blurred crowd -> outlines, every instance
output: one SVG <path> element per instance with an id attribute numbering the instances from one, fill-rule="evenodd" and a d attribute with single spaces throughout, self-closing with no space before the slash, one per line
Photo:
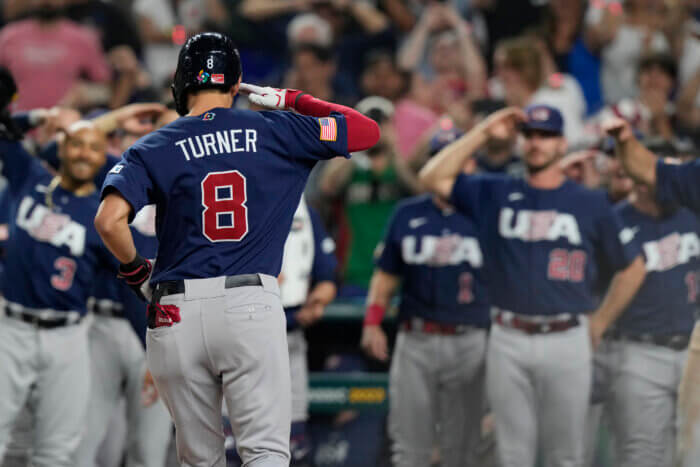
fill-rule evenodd
<path id="1" fill-rule="evenodd" d="M 109 153 L 117 156 L 142 135 L 175 118 L 170 89 L 179 49 L 189 35 L 202 31 L 221 31 L 233 38 L 241 54 L 244 81 L 260 85 L 299 89 L 322 99 L 352 106 L 381 124 L 381 142 L 366 152 L 318 165 L 306 190 L 310 204 L 319 210 L 338 247 L 340 298 L 364 300 L 374 266 L 373 258 L 388 219 L 399 200 L 422 191 L 415 174 L 429 157 L 497 110 L 509 106 L 548 105 L 562 112 L 569 153 L 560 161 L 569 177 L 591 188 L 606 188 L 614 201 L 625 198 L 633 186 L 611 156 L 614 148 L 601 129 L 602 122 L 613 115 L 630 121 L 639 139 L 659 155 L 692 159 L 700 154 L 700 0 L 120 0 L 3 0 L 1 4 L 0 63 L 13 74 L 19 92 L 10 109 L 40 123 L 25 142 L 39 155 L 61 129 L 82 118 L 91 119 L 117 109 L 108 142 Z M 524 175 L 518 129 L 504 126 L 494 129 L 475 161 L 475 171 Z M 329 365 L 314 353 L 312 339 L 311 369 Z M 336 334 L 316 337 L 337 350 Z M 140 102 L 161 103 L 137 111 L 126 105 Z M 357 347 L 358 333 L 348 338 L 348 347 Z M 350 360 L 343 364 L 352 369 L 367 367 Z M 235 106 L 249 107 L 245 98 L 238 98 Z"/>

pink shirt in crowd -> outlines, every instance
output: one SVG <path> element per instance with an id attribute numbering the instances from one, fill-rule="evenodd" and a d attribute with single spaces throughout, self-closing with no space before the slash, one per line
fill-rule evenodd
<path id="1" fill-rule="evenodd" d="M 105 58 L 97 35 L 91 30 L 71 21 L 63 20 L 47 27 L 42 27 L 38 21 L 29 19 L 8 24 L 0 32 L 0 65 L 4 65 L 12 72 L 18 87 L 19 96 L 14 105 L 15 111 L 37 108 L 46 108 L 56 105 L 81 78 L 96 82 L 104 82 L 110 78 L 110 70 Z"/>

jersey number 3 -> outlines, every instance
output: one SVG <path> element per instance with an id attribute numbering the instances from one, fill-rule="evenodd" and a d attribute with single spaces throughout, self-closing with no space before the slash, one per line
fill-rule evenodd
<path id="1" fill-rule="evenodd" d="M 245 237 L 248 231 L 246 179 L 238 170 L 222 172 L 211 172 L 201 182 L 203 212 L 202 212 L 203 235 L 212 242 L 240 241 Z"/>

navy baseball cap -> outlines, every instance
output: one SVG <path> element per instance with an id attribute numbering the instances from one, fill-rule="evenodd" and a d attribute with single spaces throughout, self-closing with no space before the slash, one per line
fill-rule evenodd
<path id="1" fill-rule="evenodd" d="M 530 105 L 525 110 L 527 120 L 521 124 L 521 131 L 524 132 L 535 130 L 547 132 L 559 135 L 563 135 L 563 126 L 564 124 L 563 117 L 559 110 L 553 107 L 545 105 Z"/>

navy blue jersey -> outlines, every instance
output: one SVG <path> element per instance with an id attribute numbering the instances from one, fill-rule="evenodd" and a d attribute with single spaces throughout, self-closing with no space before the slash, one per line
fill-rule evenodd
<path id="1" fill-rule="evenodd" d="M 95 280 L 91 295 L 98 303 L 105 300 L 109 302 L 120 309 L 124 317 L 128 320 L 143 343 L 145 343 L 146 321 L 146 304 L 122 281 L 117 279 L 116 268 L 110 267 L 102 267 Z M 131 226 L 131 230 L 135 245 L 140 254 L 147 258 L 155 258 L 157 251 L 157 243 L 154 230 L 155 220 L 151 215 L 155 211 L 148 206 L 138 213 Z"/>
<path id="2" fill-rule="evenodd" d="M 6 187 L 0 190 L 0 284 L 2 284 L 3 280 L 5 257 L 7 249 L 7 243 L 9 232 L 8 225 L 11 206 L 11 199 L 9 195 L 9 191 Z"/>
<path id="3" fill-rule="evenodd" d="M 30 308 L 85 312 L 86 301 L 99 263 L 113 264 L 116 271 L 116 263 L 104 246 L 92 224 L 99 205 L 98 193 L 81 197 L 58 186 L 52 194 L 54 209 L 49 209 L 45 203 L 46 189 L 53 176 L 38 161 L 28 154 L 18 142 L 0 141 L 0 157 L 2 161 L 2 173 L 8 179 L 11 202 L 5 274 L 13 279 L 2 284 L 2 290 L 6 299 Z"/>
<path id="4" fill-rule="evenodd" d="M 624 236 L 633 238 L 642 246 L 646 261 L 647 274 L 641 287 L 624 313 L 618 320 L 616 326 L 621 331 L 667 335 L 677 333 L 691 334 L 695 321 L 696 302 L 698 293 L 698 273 L 700 269 L 700 240 L 697 235 L 700 230 L 700 221 L 690 210 L 682 208 L 667 217 L 655 218 L 639 211 L 628 202 L 624 202 L 616 207 L 625 224 Z"/>
<path id="5" fill-rule="evenodd" d="M 620 236 L 623 226 L 620 218 L 608 201 L 605 192 L 589 190 L 568 179 L 557 189 L 543 190 L 532 187 L 524 180 L 504 176 L 486 175 L 462 176 L 457 177 L 451 197 L 452 202 L 458 209 L 478 223 L 484 253 L 488 259 L 489 283 L 492 302 L 497 307 L 518 313 L 534 315 L 576 314 L 592 311 L 596 303 L 591 290 L 602 262 L 614 272 L 628 266 L 640 252 L 637 244 L 633 242 L 624 243 Z"/>
<path id="6" fill-rule="evenodd" d="M 677 204 L 690 209 L 700 214 L 700 160 L 696 160 L 682 164 L 674 163 L 667 163 L 660 159 L 657 163 L 656 167 L 657 193 L 657 198 L 661 203 L 668 204 Z"/>
<path id="7" fill-rule="evenodd" d="M 484 258 L 477 235 L 477 228 L 469 218 L 458 214 L 454 210 L 442 211 L 429 195 L 421 195 L 402 201 L 396 208 L 389 223 L 377 265 L 383 271 L 401 277 L 402 281 L 399 311 L 399 321 L 414 316 L 445 323 L 468 324 L 485 327 L 489 321 L 489 308 L 486 286 L 483 275 Z"/>
<path id="8" fill-rule="evenodd" d="M 159 247 L 152 282 L 252 273 L 279 275 L 284 244 L 309 173 L 318 160 L 343 155 L 347 157 L 347 130 L 344 116 L 337 114 L 324 118 L 307 117 L 289 112 L 273 111 L 258 112 L 218 108 L 199 116 L 183 117 L 141 139 L 125 152 L 122 159 L 108 174 L 103 189 L 103 196 L 112 190 L 119 191 L 136 213 L 143 205 L 154 203 L 157 207 L 156 229 Z"/>

